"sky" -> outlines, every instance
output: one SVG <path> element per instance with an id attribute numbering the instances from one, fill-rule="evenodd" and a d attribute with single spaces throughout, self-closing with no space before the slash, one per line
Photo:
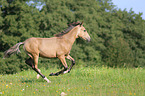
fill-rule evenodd
<path id="1" fill-rule="evenodd" d="M 139 12 L 143 13 L 142 17 L 145 21 L 145 0 L 112 0 L 113 4 L 117 6 L 117 8 L 121 8 L 122 11 L 123 9 L 124 11 L 125 7 L 128 12 L 132 7 L 132 11 L 134 11 L 137 15 Z"/>
<path id="2" fill-rule="evenodd" d="M 123 9 L 124 11 L 125 7 L 128 12 L 132 7 L 132 11 L 133 11 L 137 14 L 139 14 L 139 12 L 143 13 L 142 17 L 145 21 L 145 0 L 112 0 L 113 4 L 116 5 L 117 8 L 121 8 L 122 11 Z M 41 10 L 42 8 L 45 4 L 40 4 L 42 3 L 41 2 L 37 2 L 40 3 L 39 7 L 38 5 L 37 8 Z M 31 1 L 29 2 L 27 3 L 30 4 L 34 3 L 35 2 Z"/>

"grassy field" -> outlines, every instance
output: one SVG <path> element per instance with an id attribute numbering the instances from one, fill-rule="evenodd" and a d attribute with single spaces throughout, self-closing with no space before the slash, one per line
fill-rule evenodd
<path id="1" fill-rule="evenodd" d="M 118 68 L 116 69 L 103 67 L 101 68 L 96 67 L 92 68 L 86 68 L 82 67 L 80 68 L 74 68 L 70 73 L 58 76 L 50 77 L 48 77 L 52 82 L 48 84 L 48 83 L 41 78 L 37 79 L 36 80 L 36 76 L 37 74 L 32 70 L 24 71 L 16 74 L 10 75 L 0 75 L 0 96 L 59 96 L 63 92 L 67 94 L 67 96 L 131 96 L 129 95 L 136 96 L 144 96 L 145 94 L 145 69 L 139 68 L 134 69 Z M 55 68 L 53 69 L 46 70 L 41 68 L 41 72 L 46 76 L 47 76 L 52 72 L 56 72 L 60 70 L 60 69 Z"/>

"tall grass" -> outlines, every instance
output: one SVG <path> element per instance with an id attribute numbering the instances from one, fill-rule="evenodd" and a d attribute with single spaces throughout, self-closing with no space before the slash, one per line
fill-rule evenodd
<path id="1" fill-rule="evenodd" d="M 49 84 L 41 78 L 37 80 L 36 77 L 37 74 L 32 70 L 24 71 L 16 74 L 10 75 L 0 75 L 0 95 L 5 96 L 54 96 L 58 96 L 63 92 L 67 94 L 69 96 L 127 96 L 131 95 L 136 96 L 144 96 L 145 94 L 145 70 L 141 68 L 132 69 L 122 68 L 118 68 L 116 69 L 103 67 L 101 68 L 96 67 L 92 68 L 88 68 L 83 67 L 79 68 L 74 68 L 70 73 L 58 76 L 51 77 L 47 77 L 53 82 Z M 56 68 L 52 69 L 46 70 L 42 68 L 41 71 L 44 75 L 48 76 L 50 72 L 56 72 L 60 70 Z"/>

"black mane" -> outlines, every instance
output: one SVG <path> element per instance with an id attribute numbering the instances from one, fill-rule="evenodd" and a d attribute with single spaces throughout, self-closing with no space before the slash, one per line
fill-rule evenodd
<path id="1" fill-rule="evenodd" d="M 67 33 L 71 30 L 78 25 L 80 25 L 82 23 L 78 21 L 79 22 L 75 22 L 68 24 L 68 28 L 67 28 L 63 31 L 57 34 L 55 34 L 55 37 L 59 37 L 62 36 Z"/>

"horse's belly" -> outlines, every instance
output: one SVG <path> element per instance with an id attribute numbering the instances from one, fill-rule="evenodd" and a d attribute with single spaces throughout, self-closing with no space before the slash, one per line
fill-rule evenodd
<path id="1" fill-rule="evenodd" d="M 55 58 L 56 57 L 56 53 L 55 50 L 48 49 L 46 50 L 40 50 L 40 51 L 39 53 L 40 57 L 51 58 Z"/>

